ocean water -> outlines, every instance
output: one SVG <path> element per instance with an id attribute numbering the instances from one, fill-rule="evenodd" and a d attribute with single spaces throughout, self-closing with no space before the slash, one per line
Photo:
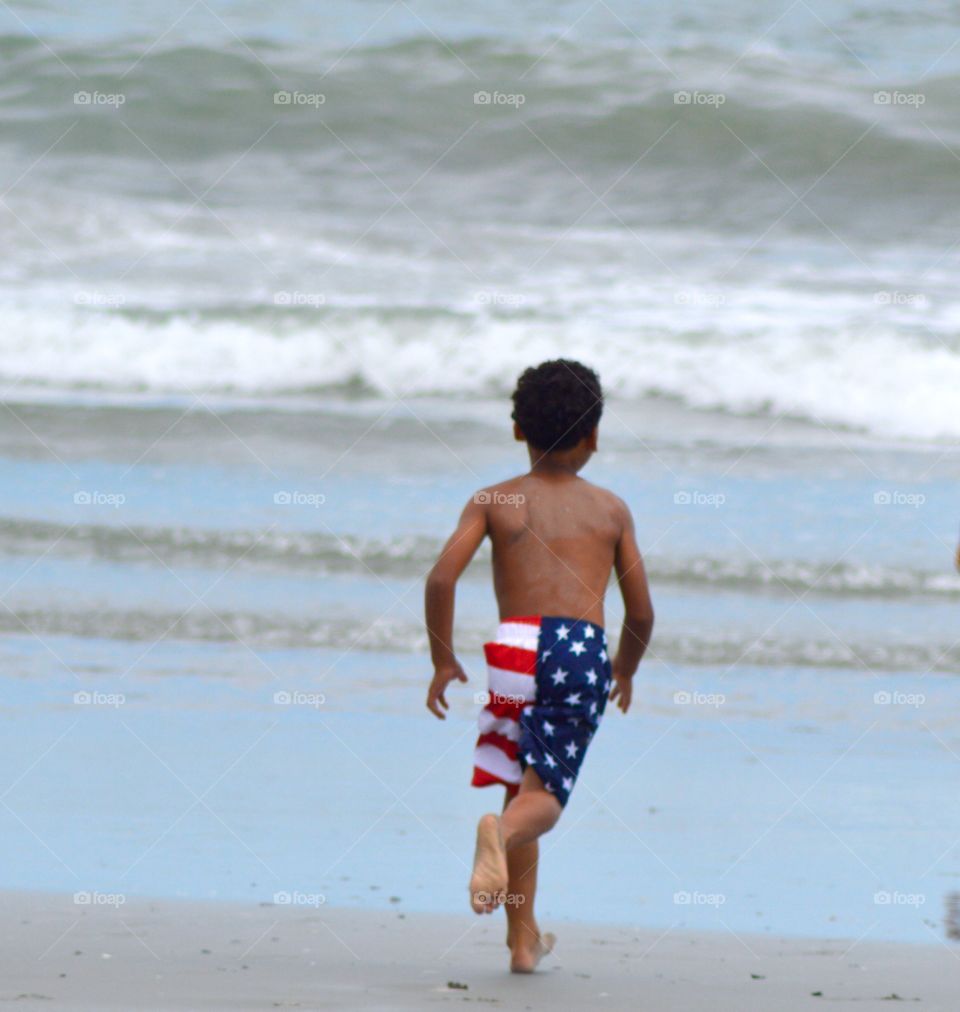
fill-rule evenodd
<path id="1" fill-rule="evenodd" d="M 238 898 L 321 892 L 329 902 L 460 909 L 472 822 L 491 796 L 467 790 L 481 646 L 496 617 L 483 550 L 458 593 L 457 641 L 472 677 L 443 726 L 421 709 L 428 671 L 421 615 L 422 578 L 472 490 L 525 467 L 509 429 L 508 392 L 523 366 L 563 353 L 597 367 L 609 394 L 599 453 L 586 472 L 632 505 L 659 615 L 655 641 L 638 679 L 636 714 L 608 717 L 564 826 L 544 849 L 544 915 L 702 929 L 943 940 L 945 903 L 958 886 L 956 798 L 960 580 L 954 570 L 960 467 L 958 248 L 960 17 L 946 5 L 774 4 L 486 4 L 481 13 L 443 2 L 256 5 L 212 0 L 198 5 L 15 3 L 0 9 L 0 399 L 0 634 L 4 667 L 0 886 Z M 621 612 L 612 593 L 607 624 L 615 632 Z"/>

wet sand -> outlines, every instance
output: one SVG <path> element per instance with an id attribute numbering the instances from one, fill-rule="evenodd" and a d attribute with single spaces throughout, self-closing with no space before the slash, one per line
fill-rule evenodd
<path id="1" fill-rule="evenodd" d="M 75 904 L 73 897 L 4 892 L 0 920 L 4 958 L 0 979 L 0 1001 L 51 1009 L 420 1009 L 434 1007 L 575 1010 L 589 1008 L 737 1012 L 754 1007 L 768 1012 L 838 1006 L 866 1010 L 895 1008 L 902 1001 L 926 1010 L 955 1010 L 960 992 L 960 954 L 943 943 L 921 946 L 787 939 L 726 934 L 636 931 L 624 927 L 552 923 L 560 939 L 556 951 L 532 977 L 507 974 L 503 917 L 450 916 L 404 913 L 401 906 L 381 912 L 301 906 L 128 900 L 120 906 Z"/>

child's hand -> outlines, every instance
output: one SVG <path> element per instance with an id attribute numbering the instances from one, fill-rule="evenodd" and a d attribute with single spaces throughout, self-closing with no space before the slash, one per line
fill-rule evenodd
<path id="1" fill-rule="evenodd" d="M 612 672 L 613 685 L 610 692 L 609 699 L 613 701 L 617 700 L 618 707 L 624 714 L 628 711 L 632 697 L 632 686 L 633 676 L 624 674 L 615 669 Z"/>
<path id="2" fill-rule="evenodd" d="M 445 719 L 445 713 L 440 709 L 441 705 L 445 711 L 449 707 L 444 694 L 447 686 L 454 679 L 463 682 L 468 682 L 467 677 L 459 663 L 455 661 L 448 665 L 435 670 L 434 676 L 429 687 L 426 703 L 427 708 L 441 720 Z"/>

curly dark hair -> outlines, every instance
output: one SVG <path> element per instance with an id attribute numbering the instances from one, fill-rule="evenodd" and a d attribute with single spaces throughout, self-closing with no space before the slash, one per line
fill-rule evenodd
<path id="1" fill-rule="evenodd" d="M 523 433 L 529 445 L 544 452 L 570 449 L 591 433 L 599 423 L 603 407 L 603 395 L 598 374 L 576 360 L 556 359 L 527 369 L 522 373 L 512 396 L 513 408 L 512 417 Z"/>

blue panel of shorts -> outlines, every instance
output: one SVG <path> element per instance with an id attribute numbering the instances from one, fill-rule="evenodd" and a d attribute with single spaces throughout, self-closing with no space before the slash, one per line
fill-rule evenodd
<path id="1" fill-rule="evenodd" d="M 522 769 L 532 766 L 548 790 L 556 796 L 562 806 L 566 804 L 577 778 L 584 757 L 604 711 L 611 683 L 611 669 L 604 630 L 596 624 L 564 617 L 542 616 L 537 651 L 535 704 L 523 711 L 517 757 Z"/>

